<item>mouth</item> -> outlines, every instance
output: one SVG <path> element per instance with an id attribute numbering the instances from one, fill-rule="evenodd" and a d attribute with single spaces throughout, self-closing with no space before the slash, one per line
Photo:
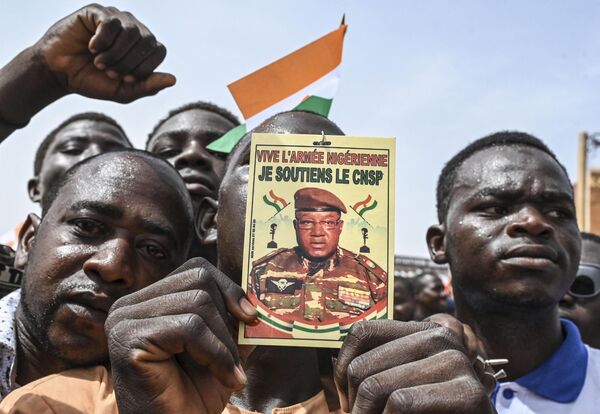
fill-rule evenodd
<path id="1" fill-rule="evenodd" d="M 213 187 L 213 183 L 206 177 L 194 174 L 189 174 L 183 175 L 182 173 L 182 177 L 186 185 L 186 187 L 191 194 L 200 194 L 205 195 L 214 191 Z"/>
<path id="2" fill-rule="evenodd" d="M 114 301 L 106 295 L 90 291 L 81 291 L 71 293 L 66 301 L 65 306 L 69 308 L 69 310 L 81 318 L 89 320 L 93 322 L 104 323 L 107 317 L 108 312 Z"/>
<path id="3" fill-rule="evenodd" d="M 543 245 L 519 245 L 508 250 L 501 260 L 503 263 L 515 266 L 539 270 L 545 269 L 556 265 L 558 261 L 558 253 L 551 247 Z"/>

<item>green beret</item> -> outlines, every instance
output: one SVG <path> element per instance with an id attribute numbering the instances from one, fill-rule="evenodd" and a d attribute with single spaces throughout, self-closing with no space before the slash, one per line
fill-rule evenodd
<path id="1" fill-rule="evenodd" d="M 311 187 L 306 187 L 297 191 L 294 195 L 295 211 L 336 211 L 346 213 L 347 211 L 342 201 L 335 195 L 327 190 Z"/>

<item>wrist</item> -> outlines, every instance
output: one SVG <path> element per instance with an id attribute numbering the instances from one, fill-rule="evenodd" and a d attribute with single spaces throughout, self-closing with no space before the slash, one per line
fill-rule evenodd
<path id="1" fill-rule="evenodd" d="M 67 94 L 64 88 L 48 68 L 40 54 L 36 52 L 36 46 L 24 50 L 0 70 L 0 124 L 16 129 L 24 127 L 34 115 L 46 106 Z"/>

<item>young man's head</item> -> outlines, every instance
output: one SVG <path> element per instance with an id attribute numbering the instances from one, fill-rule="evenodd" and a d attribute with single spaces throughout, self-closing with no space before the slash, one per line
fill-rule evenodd
<path id="1" fill-rule="evenodd" d="M 171 163 L 179 172 L 183 178 L 196 207 L 205 195 L 216 199 L 223 174 L 223 170 L 226 154 L 211 151 L 205 148 L 211 143 L 239 124 L 237 117 L 225 109 L 211 103 L 201 101 L 182 106 L 172 111 L 156 125 L 150 134 L 146 145 L 146 149 Z"/>
<path id="2" fill-rule="evenodd" d="M 144 151 L 126 150 L 98 155 L 74 166 L 45 193 L 43 215 L 41 220 L 32 213 L 21 231 L 16 262 L 24 270 L 22 298 L 17 314 L 17 325 L 20 331 L 41 349 L 69 366 L 101 364 L 108 357 L 104 326 L 108 310 L 114 301 L 122 296 L 140 289 L 162 278 L 185 261 L 193 235 L 193 212 L 190 197 L 180 176 L 168 163 Z"/>
<path id="3" fill-rule="evenodd" d="M 63 122 L 48 135 L 39 146 L 35 156 L 34 167 L 34 177 L 28 181 L 28 191 L 31 201 L 41 203 L 44 197 L 44 193 L 71 167 L 77 163 L 98 154 L 124 148 L 131 148 L 132 145 L 121 126 L 113 119 L 101 113 L 87 112 L 74 115 Z"/>
<path id="4" fill-rule="evenodd" d="M 447 294 L 445 293 L 443 283 L 438 275 L 431 273 L 424 273 L 415 277 L 412 281 L 414 291 L 417 313 L 420 319 L 422 319 L 438 313 L 446 313 L 449 307 Z"/>
<path id="5" fill-rule="evenodd" d="M 251 135 L 249 132 L 237 145 L 232 151 L 228 158 L 224 178 L 220 188 L 218 216 L 216 221 L 217 227 L 217 232 L 199 228 L 200 239 L 207 237 L 215 240 L 218 232 L 218 242 L 219 268 L 237 283 L 241 283 L 245 217 L 250 156 L 250 145 Z M 311 112 L 299 111 L 291 111 L 278 114 L 268 119 L 252 131 L 259 133 L 320 134 L 322 130 L 326 135 L 345 135 L 335 123 L 324 117 Z M 197 224 L 201 227 L 202 223 Z"/>
<path id="6" fill-rule="evenodd" d="M 555 307 L 572 282 L 577 269 L 580 253 L 580 238 L 575 216 L 575 210 L 571 185 L 565 170 L 550 150 L 537 138 L 518 132 L 500 132 L 474 142 L 451 159 L 441 172 L 437 189 L 437 196 L 439 224 L 430 227 L 427 233 L 427 240 L 432 258 L 438 263 L 449 263 L 452 272 L 454 293 L 458 311 L 465 306 L 475 309 L 546 309 Z"/>
<path id="7" fill-rule="evenodd" d="M 413 320 L 415 308 L 415 304 L 414 289 L 411 280 L 407 278 L 399 276 L 394 277 L 394 320 L 405 321 L 409 321 Z"/>
<path id="8" fill-rule="evenodd" d="M 560 303 L 561 316 L 571 320 L 578 326 L 582 336 L 583 341 L 594 348 L 600 348 L 600 237 L 594 234 L 582 232 L 582 244 L 580 265 L 577 274 L 576 278 L 568 292 L 563 298 Z"/>

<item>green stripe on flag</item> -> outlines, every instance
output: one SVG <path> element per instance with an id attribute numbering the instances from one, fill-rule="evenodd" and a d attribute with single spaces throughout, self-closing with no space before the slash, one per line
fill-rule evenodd
<path id="1" fill-rule="evenodd" d="M 368 206 L 362 209 L 357 213 L 362 217 L 363 213 L 364 213 L 373 209 L 377 206 L 377 201 L 375 200 L 371 206 Z"/>
<path id="2" fill-rule="evenodd" d="M 243 137 L 246 133 L 246 125 L 242 124 L 234 128 L 221 137 L 209 144 L 206 148 L 211 151 L 220 152 L 228 154 Z"/>
<path id="3" fill-rule="evenodd" d="M 277 204 L 269 200 L 265 194 L 263 197 L 263 201 L 267 204 L 273 207 L 279 212 L 281 209 Z"/>
<path id="4" fill-rule="evenodd" d="M 304 110 L 314 112 L 326 117 L 328 116 L 332 103 L 332 99 L 328 99 L 316 96 L 310 96 L 301 103 L 294 108 L 300 110 Z"/>

